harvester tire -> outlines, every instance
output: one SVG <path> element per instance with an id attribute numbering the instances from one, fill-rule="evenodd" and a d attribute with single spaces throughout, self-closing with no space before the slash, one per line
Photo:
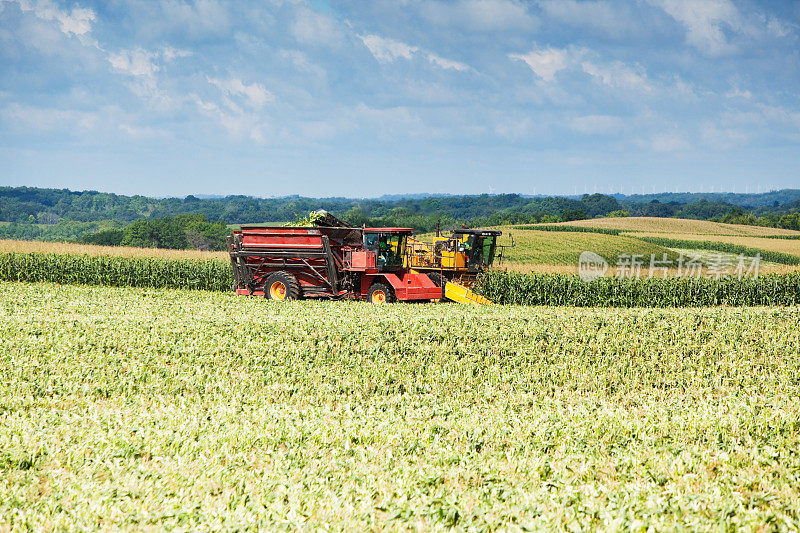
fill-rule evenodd
<path id="1" fill-rule="evenodd" d="M 371 285 L 367 295 L 367 301 L 374 303 L 392 303 L 395 299 L 395 295 L 391 287 L 384 283 L 379 282 Z"/>
<path id="2" fill-rule="evenodd" d="M 278 271 L 269 275 L 265 283 L 264 290 L 264 294 L 267 299 L 282 301 L 285 300 L 294 300 L 299 299 L 301 292 L 300 285 L 296 277 L 292 274 L 285 271 Z"/>

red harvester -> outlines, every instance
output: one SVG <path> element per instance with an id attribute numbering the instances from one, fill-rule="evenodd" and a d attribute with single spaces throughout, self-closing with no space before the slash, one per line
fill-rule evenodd
<path id="1" fill-rule="evenodd" d="M 408 228 L 295 227 L 244 226 L 228 238 L 228 248 L 235 280 L 235 292 L 242 295 L 262 295 L 275 300 L 316 297 L 366 299 L 373 302 L 389 302 L 395 299 L 406 301 L 440 299 L 443 291 L 424 274 L 414 271 L 405 266 L 407 240 L 413 230 Z"/>

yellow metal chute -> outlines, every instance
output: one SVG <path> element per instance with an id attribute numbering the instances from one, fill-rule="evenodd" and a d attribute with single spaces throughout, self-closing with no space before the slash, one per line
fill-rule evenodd
<path id="1" fill-rule="evenodd" d="M 446 282 L 445 287 L 444 296 L 452 301 L 467 304 L 492 304 L 492 302 L 486 298 L 475 293 L 466 287 L 453 282 Z"/>

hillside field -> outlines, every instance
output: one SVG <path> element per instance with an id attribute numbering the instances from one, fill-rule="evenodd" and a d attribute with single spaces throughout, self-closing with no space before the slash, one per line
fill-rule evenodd
<path id="1" fill-rule="evenodd" d="M 616 229 L 628 232 L 639 232 L 706 235 L 757 236 L 780 235 L 793 235 L 800 236 L 800 232 L 786 229 L 721 223 L 709 221 L 685 219 L 646 217 L 621 217 L 617 218 L 602 218 L 564 222 L 557 225 L 589 227 L 611 229 Z"/>
<path id="2" fill-rule="evenodd" d="M 800 232 L 770 228 L 725 224 L 703 221 L 661 218 L 629 217 L 585 220 L 545 226 L 573 226 L 619 230 L 624 233 L 617 235 L 587 232 L 547 231 L 531 229 L 517 229 L 512 226 L 497 227 L 504 232 L 498 243 L 510 245 L 509 233 L 513 236 L 517 246 L 507 250 L 500 268 L 520 272 L 532 272 L 563 274 L 575 274 L 580 252 L 592 251 L 601 255 L 613 266 L 621 255 L 638 255 L 648 261 L 652 254 L 659 260 L 665 256 L 675 263 L 681 253 L 699 253 L 705 263 L 717 252 L 709 251 L 692 251 L 683 246 L 672 248 L 642 241 L 637 237 L 665 237 L 687 241 L 711 241 L 746 246 L 752 249 L 790 254 L 800 257 L 800 240 L 771 238 L 767 236 L 800 236 Z M 34 252 L 131 257 L 157 257 L 167 259 L 213 259 L 228 261 L 227 252 L 207 252 L 192 250 L 169 250 L 146 248 L 116 247 L 30 241 L 0 240 L 0 252 Z M 798 266 L 775 264 L 762 260 L 761 273 L 784 273 L 798 270 Z M 736 262 L 737 254 L 727 253 L 723 256 L 729 261 Z M 430 240 L 433 234 L 423 234 L 418 237 L 423 240 Z"/>
<path id="3" fill-rule="evenodd" d="M 12 529 L 295 529 L 320 529 L 333 522 L 345 530 L 399 530 L 456 526 L 466 529 L 522 528 L 568 530 L 602 528 L 622 530 L 797 529 L 800 523 L 800 314 L 797 308 L 726 308 L 651 310 L 394 305 L 384 306 L 342 302 L 272 302 L 226 294 L 173 290 L 96 288 L 42 284 L 1 283 L 0 294 L 0 527 Z"/>

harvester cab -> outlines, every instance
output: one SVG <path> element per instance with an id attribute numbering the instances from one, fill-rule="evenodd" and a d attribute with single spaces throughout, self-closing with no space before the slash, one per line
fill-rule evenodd
<path id="1" fill-rule="evenodd" d="M 395 271 L 403 268 L 408 237 L 411 235 L 411 230 L 404 228 L 366 228 L 363 230 L 364 240 L 364 250 L 375 253 L 375 265 L 379 271 Z"/>
<path id="2" fill-rule="evenodd" d="M 463 259 L 456 258 L 456 264 L 463 262 L 463 268 L 470 273 L 478 273 L 491 266 L 494 261 L 497 248 L 497 238 L 503 233 L 496 230 L 474 229 L 454 229 L 452 239 L 457 249 L 456 253 L 462 255 Z"/>

